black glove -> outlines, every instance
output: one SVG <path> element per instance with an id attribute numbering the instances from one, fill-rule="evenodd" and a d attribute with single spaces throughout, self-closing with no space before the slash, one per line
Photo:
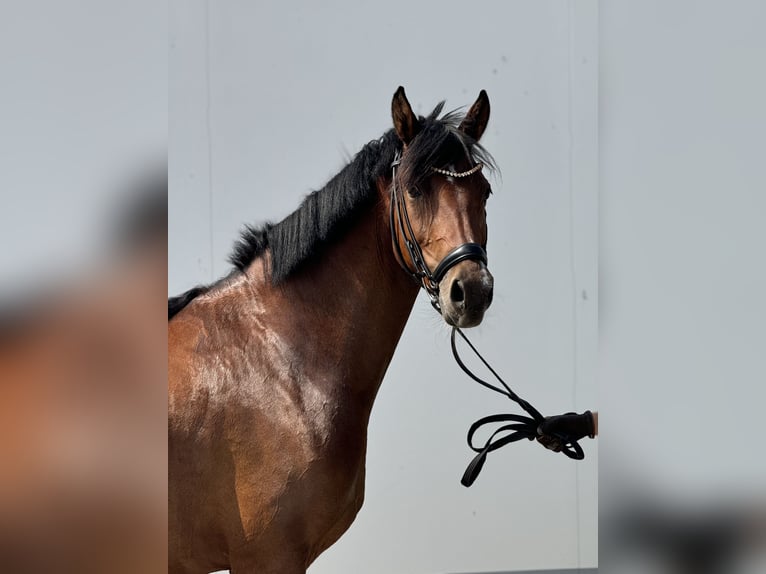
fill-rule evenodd
<path id="1" fill-rule="evenodd" d="M 559 452 L 565 444 L 578 440 L 586 436 L 594 439 L 595 433 L 595 424 L 591 411 L 585 411 L 583 414 L 577 414 L 572 412 L 557 416 L 547 417 L 539 426 L 537 430 L 538 434 L 537 440 L 547 448 Z"/>

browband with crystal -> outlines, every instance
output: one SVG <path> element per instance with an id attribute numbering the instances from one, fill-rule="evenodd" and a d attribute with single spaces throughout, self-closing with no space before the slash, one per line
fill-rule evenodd
<path id="1" fill-rule="evenodd" d="M 438 168 L 432 167 L 432 170 L 437 173 L 455 178 L 461 178 L 469 176 L 481 170 L 484 164 L 480 162 L 475 165 L 474 167 L 467 171 L 460 173 Z"/>

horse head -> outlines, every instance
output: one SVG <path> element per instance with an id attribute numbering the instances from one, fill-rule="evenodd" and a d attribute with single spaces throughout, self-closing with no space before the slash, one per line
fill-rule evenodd
<path id="1" fill-rule="evenodd" d="M 478 143 L 486 128 L 490 111 L 489 99 L 484 89 L 459 124 L 454 111 L 437 120 L 441 105 L 427 118 L 416 117 L 401 86 L 393 96 L 392 109 L 394 128 L 403 146 L 393 163 L 390 206 L 390 222 L 393 247 L 400 265 L 418 281 L 429 294 L 432 303 L 448 324 L 459 328 L 479 325 L 493 298 L 493 277 L 487 267 L 486 245 L 487 239 L 486 203 L 492 190 L 481 169 L 492 160 Z"/>

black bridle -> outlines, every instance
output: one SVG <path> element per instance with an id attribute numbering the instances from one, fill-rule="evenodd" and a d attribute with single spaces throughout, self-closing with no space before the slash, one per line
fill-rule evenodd
<path id="1" fill-rule="evenodd" d="M 471 242 L 462 244 L 451 251 L 440 261 L 432 273 L 426 262 L 421 248 L 412 228 L 405 200 L 397 191 L 396 170 L 401 162 L 401 156 L 398 150 L 391 165 L 392 171 L 390 209 L 389 218 L 395 257 L 402 268 L 413 277 L 416 283 L 423 287 L 430 299 L 432 305 L 437 311 L 441 311 L 439 300 L 439 284 L 449 270 L 459 263 L 465 260 L 474 260 L 486 265 L 488 260 L 484 246 Z M 407 265 L 399 242 L 397 230 L 399 230 L 414 270 Z"/>
<path id="2" fill-rule="evenodd" d="M 451 347 L 455 360 L 463 371 L 475 381 L 483 386 L 501 394 L 518 404 L 529 416 L 510 414 L 491 415 L 477 420 L 468 430 L 467 443 L 477 454 L 468 466 L 461 480 L 462 484 L 467 487 L 471 486 L 483 467 L 489 453 L 513 442 L 523 439 L 534 440 L 541 436 L 540 428 L 545 418 L 539 411 L 513 391 L 481 355 L 460 328 L 452 326 Z M 432 274 L 426 263 L 420 246 L 413 232 L 404 199 L 397 193 L 396 168 L 401 164 L 401 154 L 397 152 L 392 163 L 392 181 L 389 219 L 395 256 L 401 267 L 426 291 L 435 310 L 441 313 L 439 301 L 439 284 L 450 268 L 465 260 L 475 260 L 487 265 L 487 255 L 484 246 L 476 243 L 465 243 L 450 251 L 441 261 Z M 502 386 L 502 388 L 482 380 L 469 369 L 459 356 L 456 344 L 456 333 L 461 337 Z M 554 437 L 560 443 L 560 451 L 571 459 L 580 460 L 584 458 L 584 452 L 577 439 L 557 432 Z M 483 425 L 511 421 L 496 429 L 487 440 L 483 447 L 473 446 L 473 435 Z M 414 270 L 407 265 L 398 238 L 397 227 L 400 232 Z M 433 169 L 438 173 L 459 176 L 471 174 L 480 169 L 478 165 L 463 174 L 453 174 L 440 169 Z M 495 441 L 497 435 L 503 435 Z"/>

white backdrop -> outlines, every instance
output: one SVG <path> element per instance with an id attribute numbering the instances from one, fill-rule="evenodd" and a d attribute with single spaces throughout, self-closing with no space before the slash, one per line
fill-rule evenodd
<path id="1" fill-rule="evenodd" d="M 443 98 L 448 109 L 473 103 L 481 88 L 488 90 L 493 112 L 483 141 L 503 171 L 488 206 L 490 267 L 495 277 L 495 300 L 482 326 L 469 334 L 519 394 L 548 414 L 596 408 L 597 298 L 597 163 L 598 13 L 596 1 L 457 2 L 315 3 L 173 0 L 171 6 L 169 118 L 169 292 L 175 293 L 228 272 L 227 255 L 242 225 L 283 218 L 308 192 L 321 186 L 365 143 L 391 127 L 390 100 L 396 87 L 403 84 L 416 112 L 424 114 Z M 586 442 L 587 459 L 578 464 L 526 441 L 492 455 L 476 484 L 467 490 L 458 481 L 472 454 L 464 442 L 468 424 L 487 414 L 511 411 L 512 404 L 468 381 L 451 359 L 447 331 L 421 294 L 383 385 L 369 425 L 366 503 L 349 532 L 314 564 L 310 573 L 446 572 L 589 567 L 597 564 L 597 441 Z"/>
<path id="2" fill-rule="evenodd" d="M 602 418 L 602 479 L 621 500 L 628 495 L 653 500 L 666 512 L 664 498 L 696 509 L 736 502 L 766 508 L 766 457 L 754 452 L 750 438 L 763 435 L 763 406 L 766 401 L 766 257 L 766 179 L 764 137 L 766 130 L 766 37 L 761 26 L 766 19 L 766 3 L 759 0 L 712 2 L 646 0 L 642 2 L 603 2 L 600 11 L 601 96 L 600 117 L 601 249 L 600 352 L 601 404 L 610 415 Z M 731 428 L 731 432 L 717 432 L 719 424 Z"/>

